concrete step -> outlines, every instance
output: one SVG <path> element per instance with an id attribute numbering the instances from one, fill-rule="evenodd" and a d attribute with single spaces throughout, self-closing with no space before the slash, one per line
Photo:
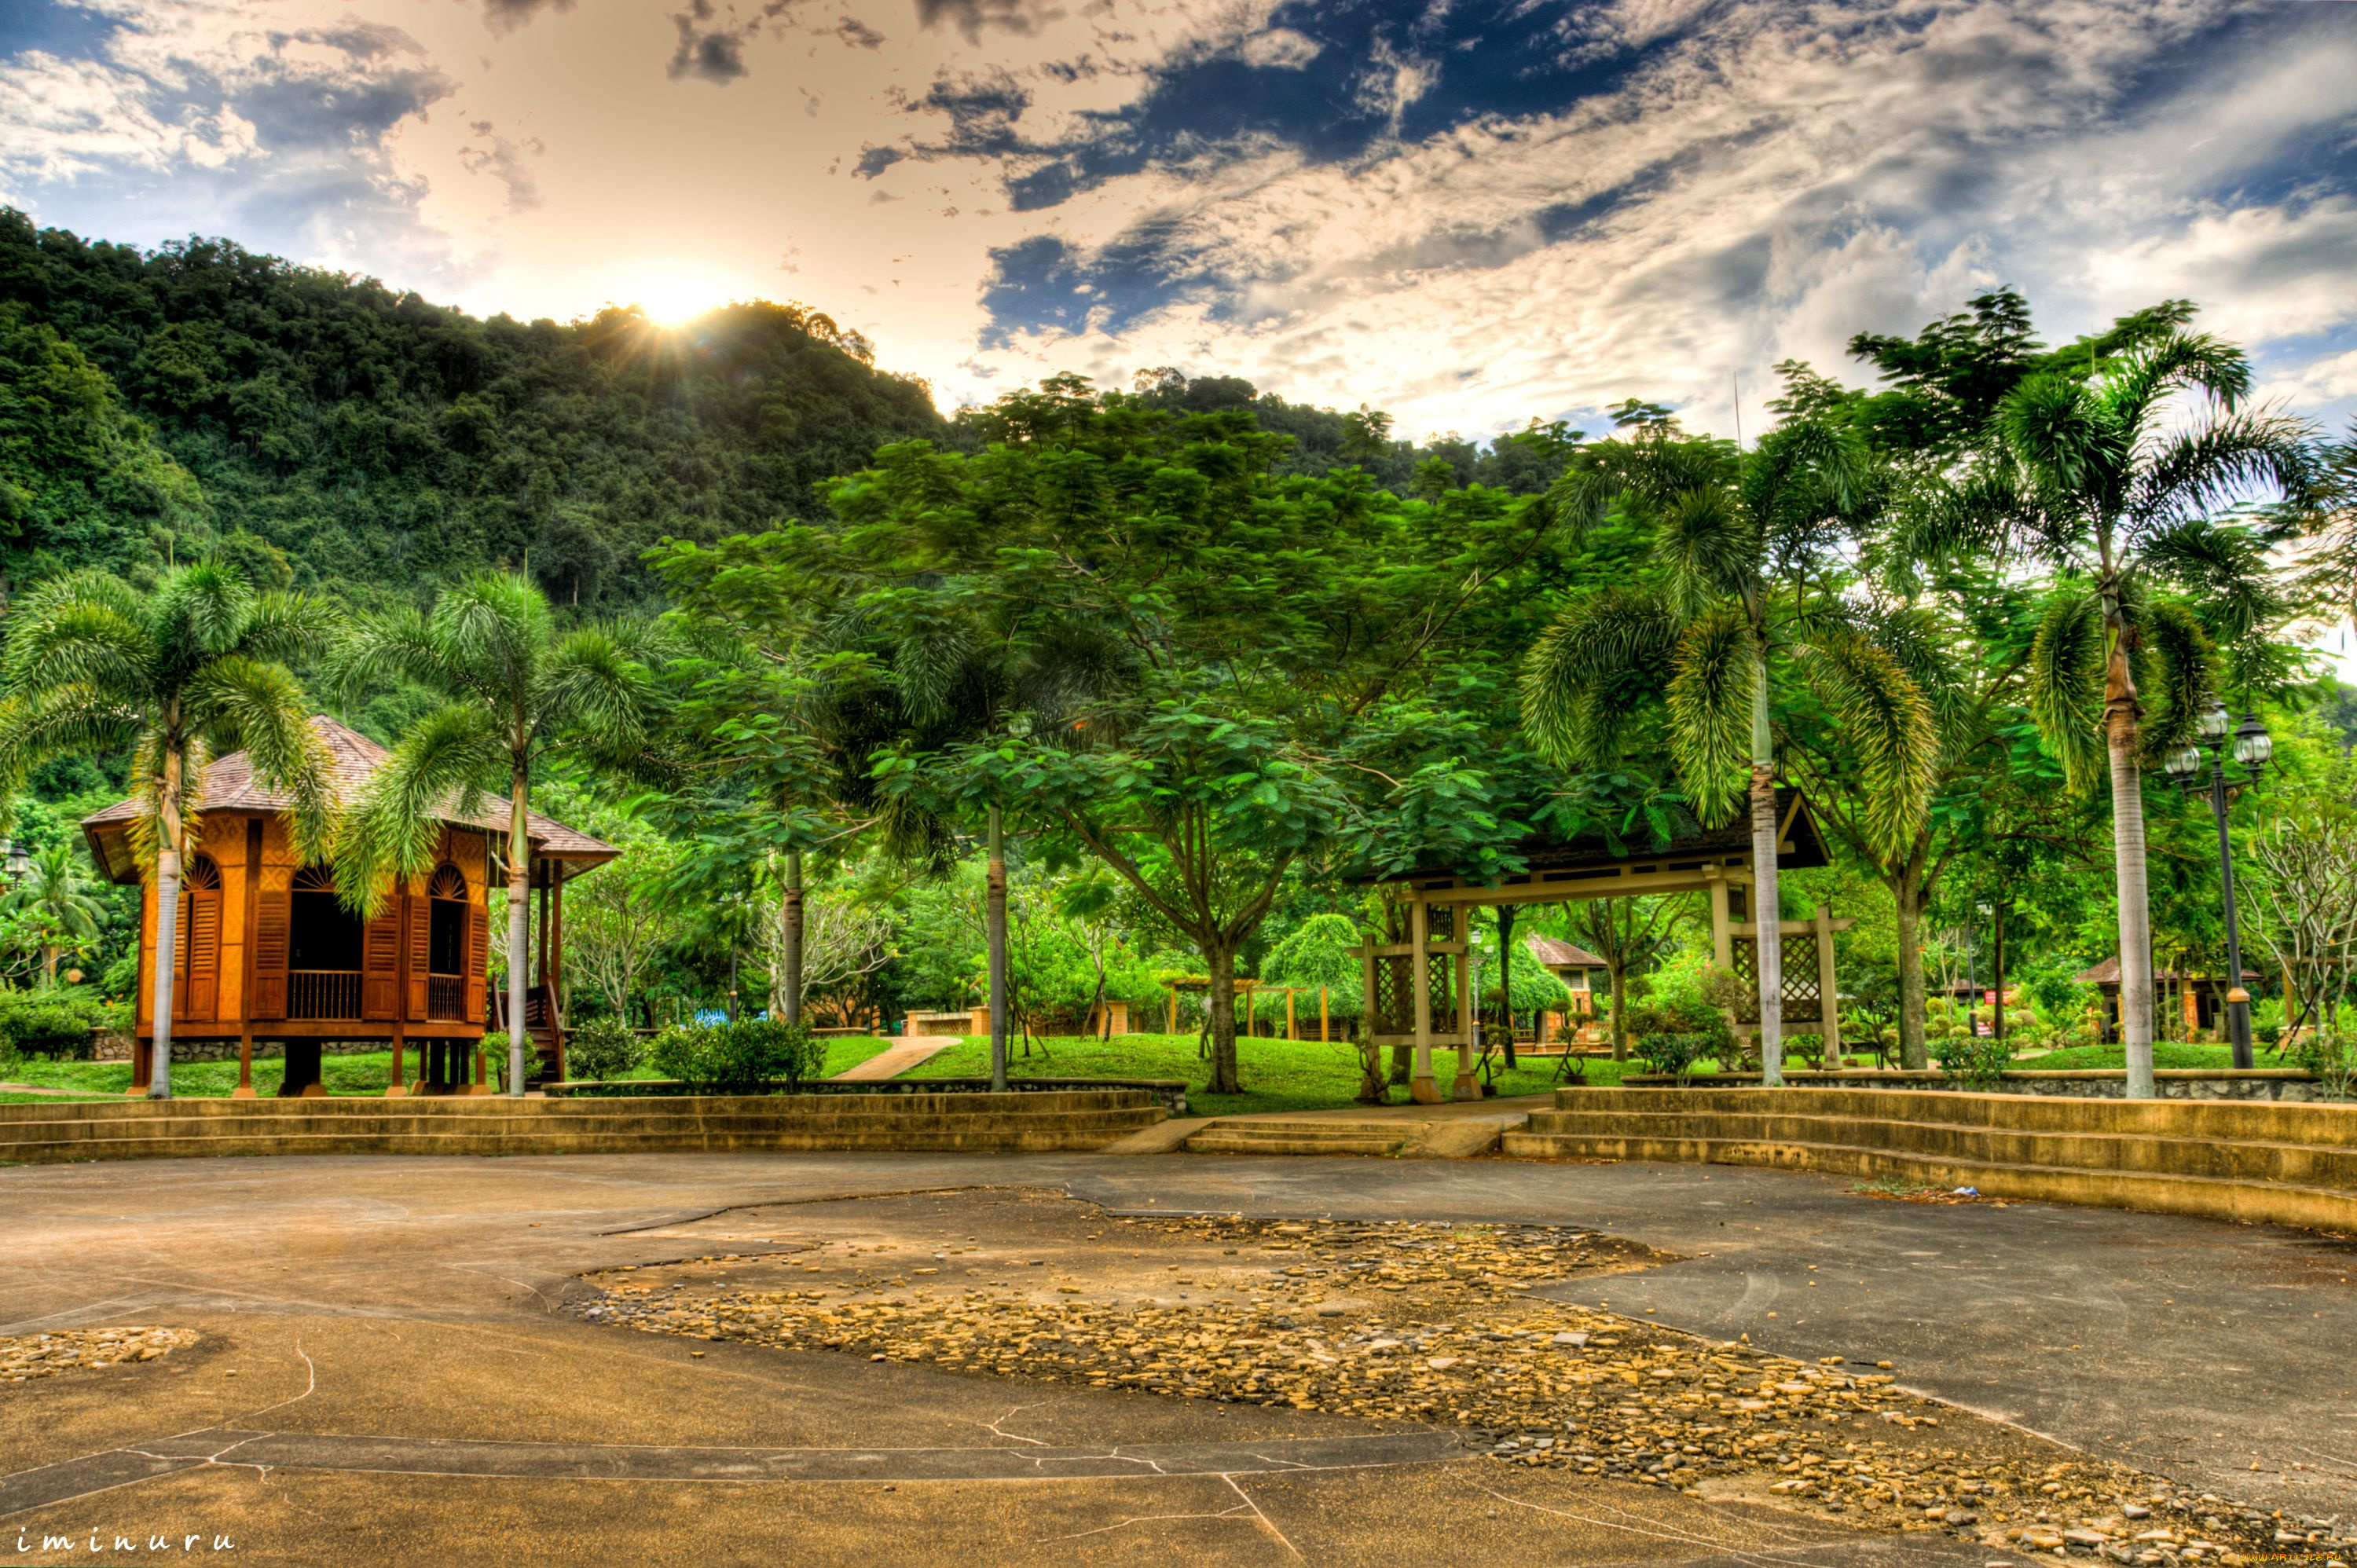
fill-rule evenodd
<path id="1" fill-rule="evenodd" d="M 2248 1139 L 2204 1138 L 2104 1131 L 2026 1131 L 1891 1117 L 1810 1115 L 1762 1110 L 1712 1112 L 1565 1111 L 1534 1113 L 1528 1131 L 1534 1134 L 1836 1144 L 1884 1148 L 1928 1156 L 1987 1163 L 2192 1176 L 2222 1180 L 2256 1180 L 2357 1191 L 2357 1148 Z"/>
<path id="2" fill-rule="evenodd" d="M 1652 1161 L 1758 1165 L 1943 1187 L 1971 1186 L 1989 1197 L 2111 1207 L 2341 1231 L 2357 1230 L 2357 1191 L 2271 1180 L 2234 1179 L 2139 1170 L 1994 1162 L 1872 1144 L 1704 1136 L 1662 1136 L 1534 1130 L 1506 1134 L 1501 1151 L 1509 1156 Z"/>
<path id="3" fill-rule="evenodd" d="M 1775 1113 L 1986 1127 L 2027 1133 L 2101 1133 L 2280 1143 L 2357 1149 L 2357 1103 L 2202 1101 L 2126 1101 L 2073 1097 L 1932 1090 L 1800 1088 L 1695 1089 L 1560 1089 L 1554 1094 L 1555 1111 L 1633 1113 L 1755 1113 L 1772 1107 Z"/>
<path id="4" fill-rule="evenodd" d="M 1255 1117 L 1217 1122 L 1186 1140 L 1189 1152 L 1249 1155 L 1395 1155 L 1407 1152 L 1424 1132 L 1425 1123 L 1375 1119 L 1354 1121 L 1311 1117 Z"/>

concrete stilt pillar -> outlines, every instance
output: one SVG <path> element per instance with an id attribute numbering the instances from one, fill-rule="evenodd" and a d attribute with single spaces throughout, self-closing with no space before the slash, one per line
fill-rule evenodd
<path id="1" fill-rule="evenodd" d="M 1416 1103 L 1432 1104 L 1443 1102 L 1432 1069 L 1432 1024 L 1430 989 L 1429 906 L 1419 897 L 1411 904 L 1412 984 L 1413 998 L 1414 1038 L 1410 1084 L 1412 1100 Z"/>

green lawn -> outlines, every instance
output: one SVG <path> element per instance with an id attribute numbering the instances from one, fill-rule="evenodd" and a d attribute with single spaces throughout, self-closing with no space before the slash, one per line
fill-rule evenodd
<path id="1" fill-rule="evenodd" d="M 1347 1107 L 1353 1104 L 1361 1079 L 1355 1051 L 1345 1044 L 1248 1037 L 1238 1041 L 1239 1070 L 1245 1092 L 1233 1096 L 1201 1093 L 1209 1064 L 1198 1056 L 1195 1035 L 1132 1034 L 1106 1039 L 1052 1038 L 1026 1057 L 1019 1035 L 1010 1044 L 1010 1072 L 1016 1078 L 1151 1079 L 1188 1082 L 1190 1110 L 1211 1115 Z M 968 1036 L 904 1076 L 903 1079 L 986 1077 L 989 1069 L 987 1036 Z M 1508 1072 L 1501 1066 L 1492 1078 L 1500 1095 L 1543 1093 L 1555 1087 L 1557 1060 L 1549 1057 Z M 1586 1076 L 1590 1084 L 1617 1083 L 1623 1064 L 1589 1058 Z M 1435 1068 L 1446 1089 L 1454 1072 L 1454 1053 L 1435 1052 Z M 1405 1101 L 1405 1090 L 1394 1089 L 1394 1100 Z"/>
<path id="2" fill-rule="evenodd" d="M 2125 1069 L 2125 1049 L 2119 1043 L 2066 1048 L 2015 1062 L 2015 1071 L 2060 1070 Z M 2157 1069 L 2230 1069 L 2233 1065 L 2231 1047 L 2220 1045 L 2157 1042 L 2154 1047 L 2154 1064 Z M 2255 1047 L 2255 1063 L 2261 1068 L 2292 1068 L 2298 1064 L 2264 1046 Z"/>
<path id="3" fill-rule="evenodd" d="M 27 1058 L 0 1065 L 0 1081 L 75 1090 L 94 1095 L 122 1095 L 131 1087 L 132 1068 L 129 1062 L 63 1061 Z M 382 1051 L 323 1057 L 322 1079 L 330 1095 L 382 1095 L 390 1077 L 391 1052 Z M 175 1094 L 197 1097 L 227 1097 L 238 1082 L 238 1063 L 231 1061 L 175 1064 L 172 1075 Z M 827 1039 L 823 1077 L 839 1073 L 883 1051 L 891 1042 L 872 1036 Z M 283 1058 L 257 1058 L 253 1065 L 253 1082 L 258 1097 L 274 1097 L 285 1075 Z M 419 1067 L 414 1048 L 406 1057 L 404 1079 L 414 1084 Z M 59 1097 L 8 1094 L 10 1100 L 55 1099 Z M 627 1076 L 643 1079 L 656 1076 L 642 1067 Z"/>

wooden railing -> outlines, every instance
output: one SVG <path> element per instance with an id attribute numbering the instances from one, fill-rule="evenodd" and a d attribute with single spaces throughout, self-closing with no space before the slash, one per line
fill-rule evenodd
<path id="1" fill-rule="evenodd" d="M 311 971 L 293 970 L 288 972 L 287 1018 L 296 1020 L 359 1020 L 361 1016 L 361 972 L 355 971 Z"/>
<path id="2" fill-rule="evenodd" d="M 427 978 L 427 1019 L 435 1021 L 464 1021 L 466 981 L 463 976 L 429 974 Z"/>

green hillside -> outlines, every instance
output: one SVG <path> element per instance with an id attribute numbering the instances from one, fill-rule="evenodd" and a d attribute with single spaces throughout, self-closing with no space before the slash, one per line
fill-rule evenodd
<path id="1" fill-rule="evenodd" d="M 813 310 L 769 304 L 731 306 L 675 332 L 619 308 L 577 324 L 475 318 L 367 279 L 303 268 L 219 241 L 191 241 L 149 252 L 36 228 L 23 214 L 0 209 L 0 568 L 11 587 L 70 566 L 103 564 L 134 577 L 212 547 L 226 551 L 258 580 L 333 589 L 357 601 L 421 593 L 468 566 L 524 563 L 557 601 L 623 608 L 651 594 L 639 554 L 662 536 L 713 539 L 819 510 L 818 484 L 862 467 L 879 443 L 943 431 L 923 383 L 874 368 L 865 343 Z"/>

